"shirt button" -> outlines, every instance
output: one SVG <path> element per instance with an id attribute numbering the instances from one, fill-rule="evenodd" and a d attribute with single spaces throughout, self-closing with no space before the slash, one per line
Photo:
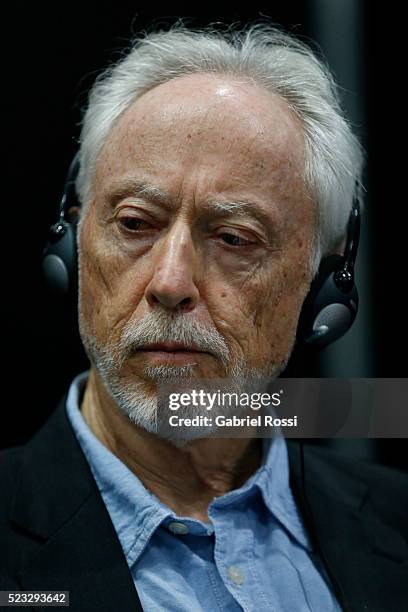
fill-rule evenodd
<path id="1" fill-rule="evenodd" d="M 237 566 L 233 565 L 228 568 L 228 575 L 230 579 L 233 583 L 237 585 L 241 585 L 245 582 L 245 578 L 241 571 Z"/>
<path id="2" fill-rule="evenodd" d="M 189 529 L 185 524 L 177 522 L 173 522 L 169 523 L 168 528 L 172 533 L 180 535 L 184 535 L 189 533 Z"/>

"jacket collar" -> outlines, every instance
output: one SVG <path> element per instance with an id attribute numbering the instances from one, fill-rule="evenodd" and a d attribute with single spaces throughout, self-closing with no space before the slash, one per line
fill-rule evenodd
<path id="1" fill-rule="evenodd" d="M 17 487 L 10 520 L 24 533 L 37 541 L 38 545 L 31 550 L 18 573 L 18 581 L 25 590 L 41 589 L 70 591 L 70 605 L 73 610 L 142 610 L 132 577 L 109 516 L 87 463 L 69 423 L 65 410 L 65 397 L 47 423 L 24 448 L 20 478 Z"/>
<path id="2" fill-rule="evenodd" d="M 329 469 L 327 453 L 320 453 L 310 446 L 304 446 L 302 459 L 302 448 L 299 442 L 289 441 L 288 448 L 291 478 L 291 486 L 316 552 L 319 553 L 331 581 L 338 600 L 345 610 L 356 611 L 366 610 L 400 609 L 408 599 L 408 584 L 406 580 L 407 547 L 402 538 L 382 520 L 377 516 L 371 502 L 370 492 L 367 487 L 358 477 L 355 467 L 348 472 L 332 455 Z M 396 585 L 394 590 L 379 589 L 377 585 Z"/>

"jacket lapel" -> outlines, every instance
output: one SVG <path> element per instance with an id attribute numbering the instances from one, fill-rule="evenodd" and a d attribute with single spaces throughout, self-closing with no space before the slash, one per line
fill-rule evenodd
<path id="1" fill-rule="evenodd" d="M 85 458 L 72 430 L 66 415 L 64 398 L 48 422 L 29 443 L 24 450 L 20 479 L 16 492 L 11 518 L 15 526 L 31 540 L 21 561 L 18 578 L 22 588 L 28 590 L 61 590 L 70 591 L 70 609 L 75 610 L 142 610 L 132 577 L 116 533 Z"/>
<path id="2" fill-rule="evenodd" d="M 366 486 L 355 477 L 338 468 L 333 458 L 329 463 L 305 447 L 304 452 L 304 478 L 298 443 L 288 442 L 291 476 L 291 484 L 293 492 L 316 550 L 321 556 L 340 604 L 347 611 L 403 609 L 408 600 L 407 565 L 407 549 L 401 537 L 376 515 L 371 505 L 370 496 Z"/>

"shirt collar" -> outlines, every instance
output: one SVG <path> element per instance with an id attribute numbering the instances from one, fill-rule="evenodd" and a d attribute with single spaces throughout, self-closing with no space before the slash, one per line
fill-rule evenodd
<path id="1" fill-rule="evenodd" d="M 86 457 L 93 475 L 109 512 L 129 566 L 133 565 L 141 555 L 150 538 L 158 526 L 167 518 L 172 516 L 171 510 L 160 502 L 158 498 L 145 488 L 137 476 L 96 437 L 84 419 L 80 411 L 80 404 L 89 374 L 89 370 L 79 375 L 73 380 L 68 393 L 66 406 L 67 414 L 79 443 Z"/>
<path id="2" fill-rule="evenodd" d="M 301 546 L 311 551 L 312 548 L 294 499 L 290 486 L 289 477 L 289 465 L 287 447 L 284 437 L 279 435 L 273 438 L 263 438 L 262 443 L 262 463 L 258 469 L 239 489 L 235 489 L 215 500 L 212 505 L 220 507 L 249 500 L 254 493 L 260 493 L 267 509 Z"/>
<path id="3" fill-rule="evenodd" d="M 260 488 L 264 501 L 270 511 L 282 524 L 297 541 L 308 550 L 312 550 L 312 548 L 291 490 L 289 476 L 289 464 L 287 447 L 285 437 L 279 436 L 275 438 L 266 440 L 266 459 L 263 466 L 261 467 L 256 485 Z"/>
<path id="4" fill-rule="evenodd" d="M 106 447 L 95 436 L 83 418 L 79 408 L 89 374 L 89 370 L 76 377 L 71 384 L 68 394 L 66 408 L 68 417 L 106 505 L 109 511 L 124 552 L 130 566 L 136 562 L 155 530 L 162 524 L 176 518 L 173 512 L 153 494 L 147 490 L 137 476 Z M 267 508 L 299 544 L 310 550 L 311 548 L 289 485 L 289 466 L 286 442 L 283 437 L 279 436 L 272 439 L 263 439 L 263 457 L 261 466 L 242 486 L 216 499 L 211 505 L 223 507 L 250 496 L 256 489 L 260 492 Z"/>

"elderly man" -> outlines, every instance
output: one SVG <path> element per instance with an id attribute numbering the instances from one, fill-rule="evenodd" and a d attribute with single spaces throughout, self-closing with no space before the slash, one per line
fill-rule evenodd
<path id="1" fill-rule="evenodd" d="M 225 34 L 176 28 L 137 40 L 128 54 L 93 86 L 83 124 L 77 185 L 81 208 L 78 227 L 80 332 L 92 369 L 78 376 L 53 417 L 25 448 L 6 451 L 0 462 L 2 487 L 0 584 L 3 589 L 70 591 L 70 607 L 75 610 L 277 610 L 403 610 L 408 600 L 404 559 L 406 479 L 402 475 L 322 451 L 307 449 L 303 465 L 297 444 L 278 438 L 263 444 L 258 439 L 203 437 L 198 433 L 161 436 L 156 432 L 158 386 L 176 380 L 224 379 L 237 388 L 281 374 L 293 349 L 301 308 L 323 255 L 341 253 L 355 188 L 361 173 L 361 151 L 340 109 L 330 74 L 306 46 L 268 27 Z"/>

